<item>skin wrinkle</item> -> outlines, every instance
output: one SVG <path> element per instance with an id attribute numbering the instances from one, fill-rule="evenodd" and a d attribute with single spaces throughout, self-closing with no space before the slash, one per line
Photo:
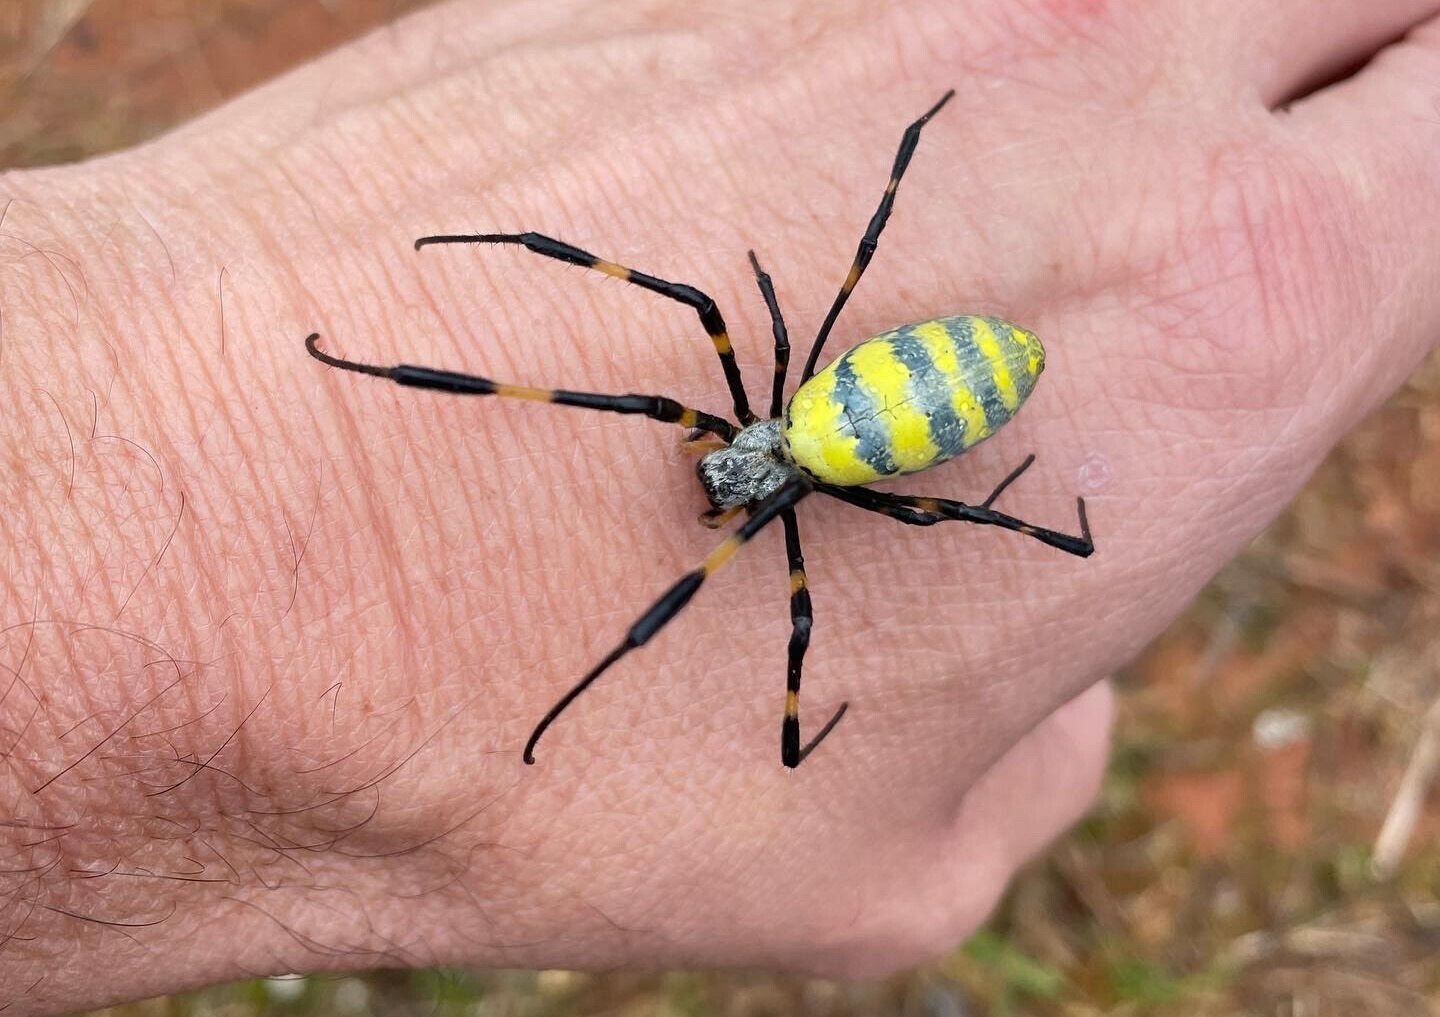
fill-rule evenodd
<path id="1" fill-rule="evenodd" d="M 368 537 L 363 543 L 381 563 L 383 570 L 383 585 L 391 605 L 405 604 L 403 550 L 406 546 L 395 527 L 396 522 L 392 514 L 382 502 L 379 493 L 382 489 L 372 455 L 356 457 L 352 462 L 354 477 L 347 489 L 343 484 L 345 516 L 367 521 L 364 531 Z M 346 444 L 353 448 L 364 448 L 364 432 L 347 399 L 331 397 L 331 402 L 342 433 L 348 437 Z M 386 622 L 405 631 L 403 621 L 388 611 Z M 403 652 L 408 654 L 413 642 L 409 637 L 403 641 Z M 326 378 L 319 383 L 324 386 L 335 386 L 335 378 Z"/>
<path id="2" fill-rule="evenodd" d="M 337 581 L 344 575 L 353 574 L 357 560 L 351 555 L 353 544 L 341 543 L 344 553 L 342 567 L 333 573 Z M 306 433 L 320 433 L 322 421 L 314 411 L 317 403 L 304 399 L 301 404 L 306 407 L 311 426 Z M 354 425 L 353 418 L 346 414 L 342 419 L 351 426 L 341 429 L 348 431 L 350 436 L 349 444 L 353 447 L 359 447 L 360 429 Z M 297 273 L 287 272 L 289 288 L 292 292 L 305 292 L 305 287 Z M 292 191 L 304 200 L 314 213 L 314 207 L 307 195 L 292 183 Z M 333 595 L 329 592 L 335 587 L 336 582 L 325 583 L 327 597 Z M 270 239 L 267 233 L 261 232 L 260 237 L 262 245 L 268 244 Z M 282 164 L 277 166 L 287 180 L 293 180 Z M 284 257 L 277 257 L 275 263 L 287 267 Z M 346 512 L 348 518 L 364 518 L 364 516 L 355 516 L 353 512 Z M 321 613 L 333 616 L 333 612 L 325 610 L 322 604 Z M 317 379 L 316 385 L 323 385 L 328 383 Z M 271 245 L 278 253 L 278 245 Z"/>
<path id="3" fill-rule="evenodd" d="M 401 472 L 408 476 L 428 473 L 436 463 L 435 449 L 438 443 L 415 434 L 402 448 L 407 467 Z M 417 537 L 406 549 L 434 555 L 427 572 L 432 575 L 444 575 L 446 561 L 454 560 L 449 549 L 441 546 L 440 542 Z M 401 616 L 402 631 L 408 644 L 414 645 L 420 641 L 419 626 L 412 628 L 405 624 L 406 611 Z M 440 506 L 435 499 L 433 490 L 427 499 L 428 511 L 419 515 L 419 519 L 434 518 L 440 515 Z M 390 291 L 398 296 L 400 287 L 389 268 L 383 265 L 380 270 Z M 446 457 L 452 473 L 457 472 L 459 450 L 457 442 Z M 481 407 L 463 405 L 472 400 L 456 400 L 462 405 L 455 407 L 454 412 L 475 411 Z M 424 453 L 416 458 L 418 462 L 410 463 L 414 449 L 425 449 Z M 403 394 L 393 389 L 388 395 L 397 401 Z M 396 511 L 408 511 L 414 507 L 408 505 L 403 509 L 396 507 Z M 423 490 L 423 485 L 406 486 Z M 423 259 L 423 255 L 416 253 L 417 260 Z M 473 504 L 474 499 L 465 499 Z M 474 518 L 472 507 L 472 523 Z"/>
<path id="4" fill-rule="evenodd" d="M 1094 295 L 1106 292 L 1118 280 L 1101 273 L 1108 240 L 1123 261 L 1134 263 L 1145 221 L 1163 207 L 1166 200 L 1156 179 L 1147 173 L 1122 185 L 1117 174 L 1103 173 L 1093 177 L 1094 168 L 1086 166 L 1080 152 L 1066 153 L 1066 171 L 1055 181 L 1057 190 L 1068 190 L 1088 179 L 1095 180 L 1098 200 L 1076 202 L 1073 218 L 1087 248 L 1062 269 L 1058 265 L 1043 297 L 1032 289 L 1027 291 L 1029 299 L 1021 302 L 1037 305 L 1049 302 L 1070 311 L 1075 304 L 1093 304 Z M 1118 216 L 1105 216 L 1098 210 L 1118 205 L 1130 211 Z M 1137 117 L 1125 125 L 1138 134 L 1142 128 Z M 1126 194 L 1123 202 L 1116 200 L 1122 191 Z"/>
<path id="5" fill-rule="evenodd" d="M 509 444 L 523 448 L 526 434 L 534 427 L 534 407 L 508 407 L 520 422 L 506 429 L 507 409 L 497 401 L 480 401 L 463 400 L 449 412 L 465 415 L 465 428 L 475 434 L 475 441 L 485 440 L 488 444 Z M 457 349 L 456 365 L 501 377 L 524 376 L 506 353 L 511 344 L 502 342 L 497 352 L 502 363 L 508 360 L 513 362 L 496 370 L 484 363 L 473 363 L 478 359 L 473 353 L 463 357 L 457 351 L 474 344 L 464 343 L 449 326 L 445 327 Z M 529 638 L 523 631 L 535 616 L 532 603 L 527 600 L 507 606 L 503 627 L 499 629 L 512 641 Z M 552 505 L 548 509 L 544 502 L 535 503 L 536 492 L 530 491 L 526 496 L 538 518 L 550 518 L 556 496 L 548 486 L 540 496 Z M 483 511 L 487 513 L 496 500 L 475 492 L 465 499 L 473 521 Z M 490 301 L 486 303 L 502 308 L 496 334 L 525 334 L 510 317 L 502 302 Z M 503 257 L 510 252 L 491 252 L 477 249 L 460 252 L 462 258 L 473 253 L 483 263 L 484 255 L 494 253 Z M 439 302 L 431 298 L 430 302 L 437 321 L 447 322 L 449 315 L 443 313 Z M 510 496 L 498 501 L 504 505 L 518 504 L 519 492 L 511 492 Z M 501 441 L 497 442 L 487 437 L 495 428 L 492 424 L 503 428 Z M 457 457 L 452 460 L 452 470 L 458 473 L 460 445 L 457 445 Z M 562 543 L 541 540 L 541 547 L 559 547 Z M 545 617 L 562 617 L 564 612 L 550 611 Z M 527 589 L 546 589 L 544 584 L 527 585 Z M 445 413 L 441 399 L 436 406 L 437 413 Z M 524 259 L 524 252 L 519 252 L 522 267 L 525 260 L 540 261 L 534 258 Z M 422 277 L 422 286 L 428 294 L 431 288 Z M 600 588 L 595 585 L 586 585 L 579 588 Z M 441 276 L 442 286 L 446 277 Z"/>
<path id="6" fill-rule="evenodd" d="M 79 684 L 75 690 L 82 714 L 88 720 L 106 715 L 103 698 L 108 691 L 105 682 L 93 681 Z M 47 709 L 47 699 L 36 696 L 26 683 L 26 688 L 36 699 L 35 709 L 26 720 L 22 729 L 16 736 L 9 751 L 12 755 L 27 735 L 36 716 L 43 714 L 42 729 L 55 734 L 64 722 L 55 717 L 51 709 Z M 81 674 L 76 643 L 66 643 L 60 652 L 63 656 L 62 673 Z M 38 618 L 41 612 L 54 613 L 57 607 L 52 596 L 43 600 L 37 592 L 32 617 Z M 24 659 L 30 658 L 35 626 L 33 621 L 29 626 Z M 52 515 L 53 525 L 58 525 L 58 518 Z M 69 702 L 61 702 L 60 706 L 70 706 Z M 42 587 L 37 584 L 37 591 Z"/>
<path id="7" fill-rule="evenodd" d="M 1228 225 L 1243 242 L 1243 250 L 1235 255 L 1241 262 L 1238 274 L 1247 276 L 1254 272 L 1259 281 L 1258 308 L 1262 340 L 1268 343 L 1275 335 L 1299 335 L 1292 320 L 1285 321 L 1292 330 L 1282 332 L 1277 327 L 1277 321 L 1283 310 L 1278 304 L 1278 296 L 1272 288 L 1279 280 L 1266 271 L 1274 265 L 1268 256 L 1268 244 L 1273 238 L 1270 208 L 1283 185 L 1268 181 L 1258 185 L 1268 190 L 1268 194 L 1250 193 L 1242 174 L 1233 190 L 1226 188 L 1225 169 L 1217 159 L 1216 172 L 1217 202 L 1233 198 L 1235 205 L 1233 213 L 1226 209 L 1217 215 L 1223 232 Z M 1229 329 L 1227 339 L 1237 338 Z M 1233 225 L 1227 221 L 1234 215 Z"/>
<path id="8" fill-rule="evenodd" d="M 1086 208 L 1101 209 L 1119 204 L 1114 215 L 1088 226 L 1086 234 L 1101 238 L 1088 266 L 1085 259 L 1074 259 L 1058 274 L 1064 278 L 1088 274 L 1091 284 L 1080 292 L 1083 299 L 1092 301 L 1119 287 L 1148 286 L 1162 267 L 1174 267 L 1190 250 L 1201 248 L 1205 242 L 1203 201 L 1208 194 L 1211 175 L 1190 137 L 1193 128 L 1178 134 L 1173 113 L 1161 116 L 1152 112 L 1121 123 L 1124 135 L 1115 146 L 1113 163 L 1091 164 L 1074 182 L 1083 190 L 1074 204 L 1082 216 Z M 1050 293 L 1023 288 L 1020 297 L 1026 303 L 1049 303 Z M 1157 161 L 1154 153 L 1138 150 L 1148 136 L 1151 148 L 1158 143 L 1165 160 Z M 1122 201 L 1112 181 L 1128 180 Z M 1059 191 L 1070 201 L 1068 189 Z"/>
<path id="9" fill-rule="evenodd" d="M 365 221 L 374 221 L 372 217 L 382 210 L 366 208 L 364 190 L 358 187 L 349 161 L 340 153 L 312 143 L 308 139 L 294 150 L 294 156 L 288 151 L 281 151 L 271 160 L 285 180 L 325 179 L 328 184 L 321 195 L 314 195 L 299 183 L 293 184 L 290 192 L 303 200 L 312 213 L 322 207 L 328 214 L 327 219 L 333 220 L 340 209 L 356 208 L 356 218 Z M 337 236 L 322 229 L 314 239 L 323 239 L 329 255 L 325 264 L 345 265 L 345 255 L 353 256 L 355 252 L 344 247 Z M 299 294 L 308 291 L 297 271 L 294 278 Z M 368 280 L 346 279 L 348 284 Z M 260 236 L 265 236 L 271 231 L 259 230 Z M 276 245 L 284 249 L 276 237 Z M 287 162 L 301 165 L 287 166 Z"/>
<path id="10" fill-rule="evenodd" d="M 456 193 L 456 199 L 465 194 L 493 194 L 497 186 L 505 183 L 505 166 L 544 166 L 558 154 L 570 150 L 564 131 L 555 125 L 564 122 L 567 111 L 554 106 L 543 79 L 533 75 L 518 79 L 505 78 L 503 66 L 487 65 L 484 74 L 452 75 L 432 85 L 416 98 L 417 103 L 430 95 L 444 97 L 447 109 L 433 113 L 429 134 L 454 140 L 450 125 L 461 120 L 480 102 L 504 112 L 507 128 L 486 136 L 460 140 L 468 146 L 458 153 L 453 151 L 442 161 L 420 165 L 421 185 L 428 187 L 434 179 L 445 177 L 449 166 L 465 166 L 465 189 Z"/>
<path id="11" fill-rule="evenodd" d="M 1351 364 L 1355 355 L 1370 356 L 1373 351 L 1369 344 L 1357 344 L 1353 337 L 1363 333 L 1367 319 L 1384 328 L 1375 306 L 1375 294 L 1381 294 L 1379 257 L 1368 248 L 1358 248 L 1351 240 L 1362 232 L 1361 213 L 1342 210 L 1324 223 L 1315 223 L 1318 210 L 1338 204 L 1329 197 L 1335 191 L 1351 192 L 1351 188 L 1338 171 L 1319 166 L 1314 158 L 1306 158 L 1297 175 L 1302 194 L 1282 207 L 1286 220 L 1282 230 L 1297 239 L 1302 248 L 1302 263 L 1317 273 L 1327 265 L 1334 281 L 1323 308 L 1312 312 L 1313 321 L 1299 318 L 1300 336 L 1306 336 L 1324 320 L 1351 341 L 1342 344 L 1339 358 Z M 1297 318 L 1308 310 L 1314 298 L 1298 290 L 1293 280 L 1279 280 L 1286 302 L 1296 309 Z M 1312 341 L 1305 351 L 1310 356 L 1338 356 Z M 1311 390 L 1328 371 L 1317 371 L 1311 379 Z"/>
<path id="12" fill-rule="evenodd" d="M 178 284 L 178 271 L 173 255 L 160 232 L 145 213 L 143 209 L 126 193 L 126 200 L 150 232 L 160 244 L 165 253 L 171 276 L 171 285 Z M 122 188 L 121 192 L 125 193 Z"/>
<path id="13" fill-rule="evenodd" d="M 888 8 L 886 22 L 896 22 L 890 44 L 900 56 L 895 63 L 908 70 L 952 66 L 964 80 L 1009 86 L 1023 85 L 1026 90 L 1070 99 L 1077 94 L 1098 94 L 1115 100 L 1136 91 L 1137 85 L 1152 80 L 1134 66 L 1149 52 L 1174 57 L 1168 46 L 1149 46 L 1133 34 L 1140 19 L 1131 19 L 1120 32 L 1115 18 L 1057 18 L 1042 4 L 1024 2 L 973 10 L 936 4 Z M 1109 37 L 1113 44 L 1114 60 L 1075 61 L 1066 58 L 1077 42 L 1093 52 L 1097 39 Z M 1079 81 L 1064 77 L 1076 71 L 1085 75 Z M 1098 30 L 1076 38 L 1085 25 Z"/>
<path id="14" fill-rule="evenodd" d="M 1246 244 L 1245 271 L 1258 279 L 1259 310 L 1265 329 L 1263 346 L 1270 355 L 1261 360 L 1255 380 L 1267 390 L 1291 402 L 1297 413 L 1310 385 L 1320 381 L 1320 365 L 1307 355 L 1312 348 L 1335 349 L 1335 344 L 1305 343 L 1305 337 L 1330 333 L 1336 328 L 1331 309 L 1316 307 L 1314 296 L 1293 293 L 1289 273 L 1318 274 L 1319 267 L 1312 252 L 1315 234 L 1330 227 L 1314 215 L 1303 213 L 1302 208 L 1324 209 L 1334 203 L 1317 199 L 1302 190 L 1306 183 L 1298 173 L 1275 174 L 1273 167 L 1261 180 L 1249 177 L 1262 191 L 1252 194 L 1243 177 L 1233 192 L 1237 201 L 1238 228 Z M 1324 262 L 1327 272 L 1345 279 L 1354 256 Z M 1270 337 L 1292 338 L 1301 342 L 1298 354 Z"/>
<path id="15" fill-rule="evenodd" d="M 210 542 L 204 535 L 205 527 L 200 521 L 182 538 L 180 551 L 186 574 L 195 575 L 215 593 L 220 591 L 218 575 L 204 563 L 215 558 L 208 558 L 201 546 Z M 151 331 L 141 324 L 137 334 L 155 336 L 179 336 L 185 334 L 181 319 L 181 306 L 172 300 L 166 305 L 171 315 L 169 320 L 150 319 Z M 184 454 L 166 439 L 166 429 L 154 426 L 152 439 L 167 447 L 161 451 L 167 462 L 174 464 L 186 462 Z M 202 705 L 198 698 L 200 682 L 183 685 L 183 693 L 190 697 L 192 715 L 201 712 Z M 162 343 L 174 370 L 181 371 L 181 366 L 174 352 L 179 343 Z M 185 401 L 193 433 L 199 433 L 199 421 L 189 400 Z M 125 292 L 133 292 L 141 283 L 131 272 L 123 284 Z M 199 520 L 205 520 L 208 496 L 203 496 L 195 507 L 199 512 Z M 124 266 L 144 262 L 117 257 L 114 264 Z M 214 380 L 207 364 L 202 363 L 201 370 L 213 386 Z M 261 490 L 259 479 L 251 469 L 252 490 Z M 179 530 L 181 519 L 177 516 L 172 538 Z M 190 636 L 198 643 L 201 634 L 197 630 Z M 180 495 L 182 507 L 185 495 L 182 488 Z M 180 468 L 172 466 L 172 471 L 179 472 Z M 231 688 L 231 693 L 238 693 L 238 689 Z M 164 309 L 157 303 L 156 311 Z M 204 445 L 197 445 L 198 452 Z"/>

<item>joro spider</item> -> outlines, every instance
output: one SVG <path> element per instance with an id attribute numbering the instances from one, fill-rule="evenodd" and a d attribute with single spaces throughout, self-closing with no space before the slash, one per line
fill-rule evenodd
<path id="1" fill-rule="evenodd" d="M 914 526 L 953 520 L 1003 527 L 1082 558 L 1094 552 L 1083 499 L 1076 497 L 1080 536 L 1038 527 L 992 508 L 998 496 L 1035 461 L 1032 453 L 977 506 L 945 499 L 876 492 L 862 485 L 935 467 L 974 446 L 1010 420 L 1031 391 L 1044 365 L 1044 347 L 1030 331 L 992 317 L 957 315 L 898 327 L 860 342 L 816 374 L 816 366 L 831 329 L 871 259 L 924 126 L 955 95 L 952 89 L 904 132 L 884 194 L 861 240 L 852 265 L 815 338 L 793 397 L 783 400 L 791 345 L 771 280 L 751 250 L 748 257 L 773 324 L 774 364 L 769 417 L 761 419 L 751 410 L 723 317 L 714 301 L 698 289 L 635 271 L 539 233 L 426 236 L 415 241 L 415 249 L 438 244 L 515 244 L 546 257 L 599 271 L 693 308 L 715 347 L 730 391 L 736 423 L 656 395 L 611 395 L 516 386 L 469 374 L 409 365 L 383 367 L 341 359 L 319 350 L 317 333 L 305 339 L 308 353 L 330 367 L 383 377 L 403 385 L 466 395 L 494 395 L 641 416 L 690 428 L 687 448 L 704 452 L 697 473 L 712 507 L 700 520 L 715 529 L 744 509 L 749 517 L 696 568 L 684 574 L 633 624 L 622 641 L 549 709 L 528 738 L 522 758 L 531 765 L 539 738 L 568 706 L 619 660 L 648 641 L 689 603 L 706 580 L 777 516 L 783 523 L 790 578 L 791 633 L 781 740 L 782 765 L 794 769 L 829 735 L 849 707 L 844 702 L 807 743 L 800 740 L 799 691 L 813 618 L 794 506 L 813 491 Z"/>

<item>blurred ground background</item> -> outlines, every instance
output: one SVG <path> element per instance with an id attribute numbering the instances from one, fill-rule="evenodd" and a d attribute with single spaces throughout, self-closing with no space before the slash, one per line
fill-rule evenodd
<path id="1" fill-rule="evenodd" d="M 1214 582 L 1191 610 L 1119 681 L 1124 692 L 1117 750 L 1102 803 L 1091 819 L 1021 877 L 989 928 L 951 956 L 919 972 L 864 986 L 755 975 L 585 975 L 560 972 L 379 972 L 360 977 L 263 980 L 117 1008 L 113 1015 L 336 1015 L 474 1014 L 489 1017 L 851 1015 L 1067 1015 L 1222 1015 L 1440 1017 L 1440 779 L 1418 780 L 1440 763 L 1440 360 L 1433 358 L 1414 380 L 1333 454 L 1289 512 Z M 420 6 L 427 0 L 0 0 L 0 168 L 68 161 L 145 139 L 294 64 Z"/>

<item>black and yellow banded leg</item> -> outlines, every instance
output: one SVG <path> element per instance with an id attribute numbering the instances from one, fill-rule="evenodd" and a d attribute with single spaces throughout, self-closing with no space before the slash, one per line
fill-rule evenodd
<path id="1" fill-rule="evenodd" d="M 534 747 L 551 724 L 608 669 L 633 650 L 643 646 L 688 604 L 708 577 L 725 565 L 739 549 L 779 515 L 791 508 L 814 489 L 809 481 L 797 476 L 758 504 L 744 524 L 720 543 L 696 569 L 686 573 L 658 598 L 632 626 L 621 643 L 608 654 L 552 707 L 535 727 L 524 748 L 523 758 L 526 764 L 534 764 Z"/>
<path id="2" fill-rule="evenodd" d="M 952 88 L 944 94 L 936 104 L 907 128 L 903 135 L 884 194 L 860 242 L 854 259 L 844 282 L 823 322 L 812 347 L 802 374 L 801 382 L 808 380 L 815 372 L 821 351 L 836 320 L 869 263 L 878 245 L 878 240 L 892 211 L 898 185 L 906 170 L 917 147 L 923 127 L 955 94 Z"/>
<path id="3" fill-rule="evenodd" d="M 762 269 L 754 252 L 750 249 L 747 253 L 772 322 L 772 330 L 774 338 L 774 363 L 771 401 L 769 415 L 771 419 L 780 417 L 784 406 L 784 390 L 790 355 L 790 346 L 787 329 L 778 302 L 771 277 Z"/>
<path id="4" fill-rule="evenodd" d="M 785 706 L 782 724 L 781 751 L 783 765 L 790 768 L 798 767 L 839 722 L 848 708 L 848 703 L 842 703 L 835 713 L 813 738 L 802 746 L 800 741 L 799 698 L 804 657 L 808 648 L 813 622 L 813 609 L 806 576 L 797 520 L 793 510 L 786 509 L 781 516 L 784 529 L 789 571 L 792 632 L 789 642 Z"/>
<path id="5" fill-rule="evenodd" d="M 596 270 L 691 307 L 696 311 L 717 352 L 733 401 L 737 419 L 744 426 L 757 420 L 750 408 L 725 321 L 713 299 L 692 286 L 670 282 L 603 259 L 567 243 L 538 233 L 527 232 L 518 234 L 439 235 L 418 238 L 414 245 L 417 250 L 429 245 L 483 243 L 520 245 L 535 253 L 564 262 Z"/>
<path id="6" fill-rule="evenodd" d="M 306 337 L 305 346 L 314 358 L 332 367 L 385 378 L 407 386 L 465 395 L 493 395 L 626 414 L 637 414 L 661 421 L 712 433 L 729 442 L 737 432 L 735 426 L 725 419 L 685 406 L 668 397 L 636 394 L 612 395 L 589 393 L 558 389 L 542 389 L 500 383 L 480 376 L 405 364 L 386 367 L 350 361 L 326 353 L 318 349 L 319 333 Z"/>
<path id="7" fill-rule="evenodd" d="M 816 488 L 831 496 L 863 509 L 890 517 L 911 525 L 928 526 L 947 521 L 960 521 L 996 526 L 1019 533 L 1076 556 L 1089 557 L 1094 550 L 1083 498 L 1076 498 L 1080 530 L 1079 536 L 1039 527 L 989 507 L 994 495 L 983 505 L 975 506 L 952 500 L 884 493 L 860 487 L 844 487 L 822 485 Z M 1018 475 L 1018 471 L 1001 484 L 1001 490 Z"/>

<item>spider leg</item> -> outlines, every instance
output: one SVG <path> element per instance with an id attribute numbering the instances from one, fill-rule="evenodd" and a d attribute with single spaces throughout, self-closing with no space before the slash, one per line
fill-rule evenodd
<path id="1" fill-rule="evenodd" d="M 777 517 L 812 491 L 811 482 L 797 476 L 757 505 L 749 518 L 733 533 L 722 541 L 698 567 L 686 573 L 652 604 L 631 627 L 623 641 L 556 702 L 535 727 L 524 748 L 523 759 L 528 764 L 534 764 L 534 748 L 541 736 L 565 709 L 613 665 L 633 650 L 643 646 L 688 604 L 707 578 L 726 564 L 740 548 Z"/>
<path id="2" fill-rule="evenodd" d="M 736 416 L 743 427 L 757 420 L 750 408 L 725 322 L 714 300 L 694 287 L 667 281 L 600 258 L 565 242 L 534 232 L 517 234 L 436 235 L 419 238 L 415 242 L 416 250 L 429 245 L 483 243 L 520 245 L 535 253 L 564 262 L 596 270 L 691 307 L 698 315 L 717 352 L 733 401 Z"/>
<path id="3" fill-rule="evenodd" d="M 720 529 L 742 510 L 744 506 L 733 506 L 728 508 L 713 508 L 699 514 L 698 521 L 705 527 L 711 529 Z"/>
<path id="4" fill-rule="evenodd" d="M 787 509 L 781 515 L 784 528 L 790 579 L 790 610 L 792 630 L 788 648 L 788 663 L 785 707 L 782 725 L 781 752 L 783 765 L 790 768 L 798 767 L 839 722 L 848 708 L 848 703 L 842 703 L 831 718 L 810 741 L 802 746 L 800 742 L 799 697 L 804 656 L 808 648 L 813 621 L 813 614 L 796 516 L 793 510 Z"/>
<path id="5" fill-rule="evenodd" d="M 668 397 L 651 395 L 607 395 L 559 389 L 540 389 L 501 383 L 480 376 L 405 364 L 386 367 L 350 361 L 326 353 L 318 348 L 319 334 L 307 336 L 305 344 L 310 355 L 328 366 L 389 379 L 403 385 L 466 395 L 495 395 L 625 414 L 639 414 L 657 420 L 713 433 L 728 442 L 738 432 L 728 420 L 683 405 Z"/>
<path id="6" fill-rule="evenodd" d="M 1009 474 L 995 487 L 987 498 L 981 503 L 981 507 L 989 508 L 1002 493 L 1024 473 L 1025 473 L 1034 462 L 1037 457 L 1032 453 L 1026 456 L 1024 461 Z"/>
<path id="7" fill-rule="evenodd" d="M 726 447 L 727 443 L 700 429 L 695 431 L 680 442 L 678 449 L 685 454 L 703 456 L 713 451 Z"/>
<path id="8" fill-rule="evenodd" d="M 877 492 L 863 487 L 841 487 L 833 485 L 819 485 L 817 490 L 865 510 L 888 516 L 907 524 L 926 526 L 946 521 L 960 521 L 997 526 L 1025 535 L 1070 554 L 1082 557 L 1089 557 L 1094 550 L 1083 497 L 1076 499 L 1080 530 L 1077 536 L 1037 526 L 992 508 L 993 501 L 1030 466 L 1034 459 L 1033 454 L 1002 481 L 981 505 L 973 505 L 951 500 Z"/>
<path id="9" fill-rule="evenodd" d="M 907 128 L 903 135 L 885 192 L 861 240 L 851 268 L 824 321 L 813 344 L 801 377 L 802 383 L 814 374 L 822 349 L 838 316 L 869 263 L 878 245 L 878 239 L 885 226 L 893 207 L 896 191 L 918 144 L 922 128 L 955 94 L 952 88 L 929 110 Z"/>
<path id="10" fill-rule="evenodd" d="M 757 281 L 771 318 L 774 338 L 774 363 L 771 404 L 769 416 L 773 419 L 780 416 L 784 406 L 784 390 L 790 355 L 790 346 L 787 329 L 778 302 L 771 277 L 761 267 L 753 250 L 747 252 Z"/>

